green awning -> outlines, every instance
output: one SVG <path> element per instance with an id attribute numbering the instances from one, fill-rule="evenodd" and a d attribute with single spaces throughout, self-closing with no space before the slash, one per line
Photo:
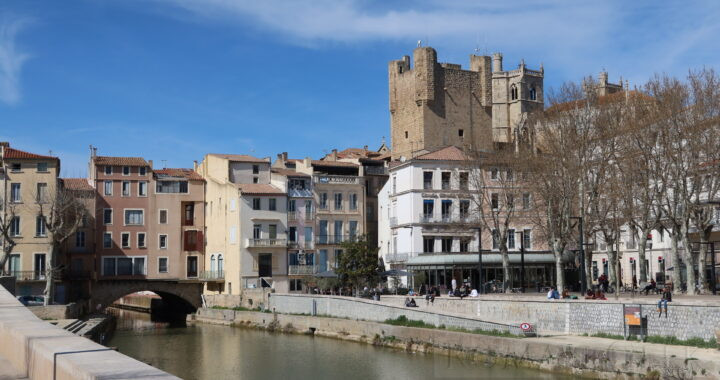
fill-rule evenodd
<path id="1" fill-rule="evenodd" d="M 445 254 L 425 254 L 409 258 L 405 266 L 412 267 L 449 266 L 471 265 L 478 266 L 478 255 L 469 253 L 459 254 L 454 254 L 449 253 Z M 525 264 L 552 264 L 555 262 L 554 255 L 550 253 L 525 253 L 524 258 Z M 486 254 L 483 254 L 483 264 L 488 265 L 502 265 L 502 256 L 498 253 Z M 510 253 L 508 255 L 511 264 L 520 264 L 522 256 L 518 253 Z"/>

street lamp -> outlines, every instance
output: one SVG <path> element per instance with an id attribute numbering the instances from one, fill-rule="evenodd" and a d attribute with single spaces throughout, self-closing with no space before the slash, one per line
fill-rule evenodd
<path id="1" fill-rule="evenodd" d="M 583 217 L 570 217 L 570 219 L 579 219 L 579 234 L 580 256 L 580 274 L 581 290 L 581 294 L 586 294 L 586 280 L 585 263 L 584 236 L 583 221 Z"/>

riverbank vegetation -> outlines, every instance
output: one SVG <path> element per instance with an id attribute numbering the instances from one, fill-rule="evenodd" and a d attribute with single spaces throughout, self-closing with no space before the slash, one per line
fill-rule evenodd
<path id="1" fill-rule="evenodd" d="M 707 341 L 700 338 L 691 338 L 686 340 L 682 340 L 675 337 L 663 336 L 648 336 L 642 341 L 649 343 L 684 346 L 703 348 L 720 348 L 720 345 L 715 341 Z M 597 337 L 602 338 L 621 340 L 625 340 L 625 338 L 621 335 L 601 333 L 591 334 L 593 335 L 583 334 L 585 336 Z M 626 340 L 634 341 L 639 341 L 638 337 L 634 335 L 630 335 Z"/>
<path id="2" fill-rule="evenodd" d="M 504 337 L 517 338 L 522 338 L 523 336 L 514 335 L 508 332 L 496 330 L 489 330 L 475 329 L 471 330 L 457 327 L 450 327 L 443 325 L 437 326 L 418 320 L 412 320 L 403 315 L 402 315 L 394 319 L 387 319 L 382 323 L 398 326 L 434 329 L 439 329 L 458 332 Z"/>

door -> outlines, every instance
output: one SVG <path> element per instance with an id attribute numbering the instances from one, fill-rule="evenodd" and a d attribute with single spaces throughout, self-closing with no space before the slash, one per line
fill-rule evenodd
<path id="1" fill-rule="evenodd" d="M 197 256 L 188 256 L 187 259 L 187 277 L 189 278 L 198 276 L 198 260 Z"/>
<path id="2" fill-rule="evenodd" d="M 21 262 L 20 255 L 18 254 L 11 254 L 10 256 L 9 263 L 9 267 L 10 275 L 13 276 L 19 277 L 21 269 Z"/>
<path id="3" fill-rule="evenodd" d="M 259 263 L 258 267 L 259 271 L 259 277 L 272 277 L 272 254 L 259 254 Z"/>
<path id="4" fill-rule="evenodd" d="M 45 280 L 46 260 L 46 254 L 42 253 L 36 253 L 34 256 L 34 279 L 39 280 Z"/>

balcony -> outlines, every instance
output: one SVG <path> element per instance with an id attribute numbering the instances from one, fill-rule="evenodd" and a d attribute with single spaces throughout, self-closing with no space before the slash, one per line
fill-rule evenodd
<path id="1" fill-rule="evenodd" d="M 46 276 L 44 271 L 11 271 L 10 276 L 15 276 L 17 281 L 46 281 Z"/>
<path id="2" fill-rule="evenodd" d="M 431 214 L 422 213 L 418 215 L 420 223 L 467 223 L 471 221 L 468 215 L 461 215 L 443 214 L 438 216 Z"/>
<path id="3" fill-rule="evenodd" d="M 288 265 L 288 275 L 304 275 L 309 276 L 314 275 L 320 272 L 319 269 L 321 268 L 317 265 Z"/>
<path id="4" fill-rule="evenodd" d="M 217 270 L 213 271 L 202 271 L 200 274 L 200 280 L 205 281 L 215 281 L 217 282 L 224 281 L 225 271 L 220 270 Z"/>
<path id="5" fill-rule="evenodd" d="M 354 185 L 359 184 L 359 177 L 355 176 L 349 176 L 327 175 L 314 175 L 314 183 L 327 184 L 332 184 L 347 185 L 349 184 Z"/>
<path id="6" fill-rule="evenodd" d="M 321 235 L 316 237 L 316 243 L 319 245 L 329 245 L 340 244 L 347 241 L 354 241 L 357 237 L 357 235 Z"/>
<path id="7" fill-rule="evenodd" d="M 385 260 L 389 263 L 402 263 L 406 261 L 407 261 L 409 254 L 405 253 L 390 253 L 385 256 Z"/>
<path id="8" fill-rule="evenodd" d="M 288 222 L 293 222 L 298 220 L 299 213 L 295 211 L 290 211 L 292 212 L 288 212 Z M 314 218 L 314 213 L 312 212 L 305 212 L 305 215 L 304 220 L 307 221 L 312 221 Z"/>
<path id="9" fill-rule="evenodd" d="M 246 247 L 287 247 L 287 239 L 247 239 L 247 243 Z"/>
<path id="10" fill-rule="evenodd" d="M 302 242 L 303 247 L 302 248 L 306 250 L 310 249 L 314 249 L 314 244 L 313 240 L 309 241 L 306 240 Z M 289 241 L 287 246 L 291 249 L 299 249 L 301 245 L 299 241 Z"/>
<path id="11" fill-rule="evenodd" d="M 364 172 L 365 174 L 374 175 L 387 175 L 388 171 L 386 167 L 382 166 L 364 166 Z"/>

